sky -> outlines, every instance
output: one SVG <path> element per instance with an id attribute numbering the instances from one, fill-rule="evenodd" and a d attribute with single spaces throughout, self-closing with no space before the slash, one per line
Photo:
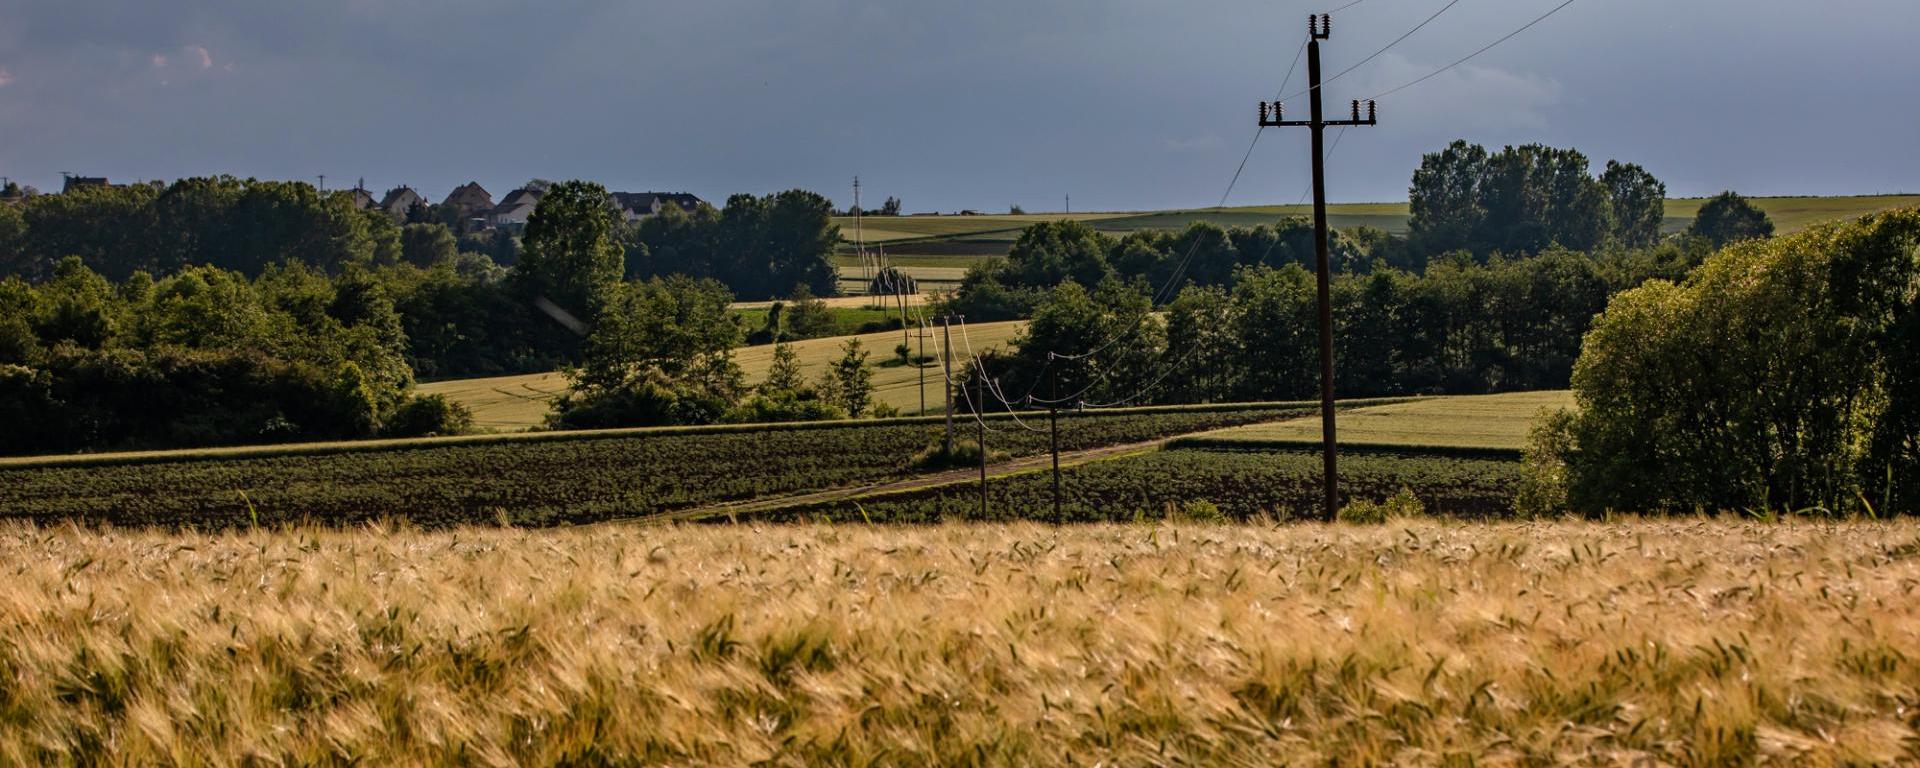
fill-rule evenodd
<path id="1" fill-rule="evenodd" d="M 1027 209 L 1137 210 L 1299 202 L 1307 189 L 1308 138 L 1305 129 L 1267 129 L 1235 184 L 1228 186 L 1256 133 L 1256 103 L 1278 93 L 1304 36 L 1305 15 L 1348 0 L 966 0 L 689 0 L 681 2 L 450 0 L 0 0 L 0 175 L 54 191 L 63 171 L 123 181 L 213 174 L 326 181 L 328 187 L 412 185 L 434 199 L 473 179 L 499 196 L 530 178 L 589 178 L 621 191 L 689 191 L 717 203 L 732 193 L 810 188 L 846 205 L 858 174 L 868 208 L 894 195 L 908 212 Z M 1537 142 L 1582 149 L 1598 169 L 1608 158 L 1640 163 L 1668 184 L 1669 194 L 1827 195 L 1920 192 L 1919 3 L 1908 0 L 1580 0 L 1463 66 L 1379 101 L 1380 124 L 1341 135 L 1327 167 L 1334 201 L 1401 201 L 1420 156 L 1459 138 L 1491 146 Z M 1432 23 L 1323 90 L 1336 110 L 1434 71 L 1542 15 L 1562 0 L 1458 0 Z M 1449 0 L 1364 0 L 1336 15 L 1322 58 L 1328 76 L 1363 60 L 1442 8 Z M 1289 118 L 1306 114 L 1305 97 L 1288 102 Z M 1306 82 L 1303 61 L 1286 91 Z"/>

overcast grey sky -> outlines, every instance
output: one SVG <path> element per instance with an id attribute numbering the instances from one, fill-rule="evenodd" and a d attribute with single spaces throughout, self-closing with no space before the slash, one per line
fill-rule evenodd
<path id="1" fill-rule="evenodd" d="M 499 195 L 530 177 L 589 178 L 623 190 L 691 191 L 718 202 L 730 193 L 810 187 L 845 204 L 851 176 L 862 175 L 871 204 L 895 194 L 909 209 L 1057 210 L 1069 192 L 1076 210 L 1194 207 L 1216 203 L 1253 135 L 1256 101 L 1273 98 L 1302 37 L 1305 14 L 1339 3 L 1286 0 L 895 0 L 689 0 L 675 3 L 598 0 L 336 0 L 312 3 L 253 0 L 0 0 L 0 173 L 50 190 L 66 171 L 121 180 L 221 173 L 268 178 L 328 178 L 329 186 L 412 184 L 436 199 L 471 178 Z M 1329 191 L 1338 201 L 1401 200 L 1419 156 L 1459 137 L 1491 145 L 1540 141 L 1643 164 L 1668 183 L 1672 195 L 1920 192 L 1919 3 L 1912 0 L 1578 0 L 1561 13 L 1462 68 L 1381 101 L 1381 127 L 1351 131 L 1332 158 Z M 1337 103 L 1387 90 L 1467 54 L 1558 4 L 1560 0 L 1463 0 L 1431 25 L 1326 90 Z M 1444 5 L 1447 0 L 1367 0 L 1337 16 L 1324 59 L 1329 75 L 1364 58 Z M 1229 204 L 1293 203 L 1305 189 L 1306 134 L 1293 128 L 1266 132 Z"/>

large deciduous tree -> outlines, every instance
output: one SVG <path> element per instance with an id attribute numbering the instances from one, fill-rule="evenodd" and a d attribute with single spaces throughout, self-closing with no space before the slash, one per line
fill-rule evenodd
<path id="1" fill-rule="evenodd" d="M 552 185 L 528 220 L 522 244 L 523 251 L 514 273 L 529 300 L 550 302 L 582 321 L 590 320 L 606 298 L 606 292 L 619 282 L 624 272 L 623 249 L 614 232 L 620 217 L 604 187 L 596 183 L 573 180 Z"/>
<path id="2" fill-rule="evenodd" d="M 1493 253 L 1532 254 L 1554 245 L 1588 251 L 1624 234 L 1635 243 L 1650 243 L 1657 235 L 1664 187 L 1641 168 L 1611 163 L 1599 180 L 1590 175 L 1588 158 L 1576 150 L 1531 144 L 1489 153 L 1481 147 L 1458 140 L 1442 151 L 1425 155 L 1409 190 L 1413 246 L 1430 255 L 1463 248 L 1483 257 Z M 1622 224 L 1615 204 L 1625 204 L 1627 221 Z"/>
<path id="3" fill-rule="evenodd" d="M 1744 197 L 1732 191 L 1726 191 L 1704 202 L 1689 230 L 1690 234 L 1707 239 L 1717 247 L 1742 240 L 1770 237 L 1774 231 L 1774 226 L 1767 214 Z"/>
<path id="4" fill-rule="evenodd" d="M 1599 180 L 1610 200 L 1613 219 L 1613 237 L 1618 244 L 1631 248 L 1649 247 L 1658 240 L 1663 219 L 1666 188 L 1664 184 L 1639 165 L 1609 160 Z"/>
<path id="5" fill-rule="evenodd" d="M 1541 434 L 1535 460 L 1544 465 L 1563 464 L 1566 501 L 1578 511 L 1730 509 L 1858 509 L 1866 499 L 1882 510 L 1915 508 L 1913 400 L 1911 342 L 1915 296 L 1920 293 L 1920 209 L 1869 216 L 1857 222 L 1817 227 L 1788 238 L 1738 242 L 1710 258 L 1681 285 L 1657 280 L 1616 296 L 1588 334 L 1572 377 L 1580 409 L 1557 417 Z"/>
<path id="6" fill-rule="evenodd" d="M 728 314 L 733 296 L 718 282 L 674 276 L 637 283 L 619 283 L 605 292 L 601 311 L 586 344 L 581 365 L 569 371 L 574 391 L 557 402 L 550 419 L 557 427 L 602 427 L 708 423 L 719 420 L 742 393 L 741 373 L 731 354 L 740 341 L 741 330 Z"/>

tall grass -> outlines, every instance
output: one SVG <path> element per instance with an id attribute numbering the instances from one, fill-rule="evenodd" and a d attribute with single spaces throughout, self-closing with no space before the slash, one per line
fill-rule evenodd
<path id="1" fill-rule="evenodd" d="M 0 764 L 474 763 L 479 764 L 1146 764 L 1651 762 L 1696 765 L 1765 761 L 1816 764 L 1913 762 L 1920 705 L 1920 523 L 1810 524 L 1692 521 L 1483 525 L 1396 521 L 1384 526 L 796 527 L 238 531 L 212 535 L 0 525 Z"/>

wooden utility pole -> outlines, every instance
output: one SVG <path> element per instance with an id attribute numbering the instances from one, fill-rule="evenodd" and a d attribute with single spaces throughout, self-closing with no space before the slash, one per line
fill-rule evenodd
<path id="1" fill-rule="evenodd" d="M 1058 370 L 1053 370 L 1052 375 L 1048 406 L 1049 420 L 1050 448 L 1052 455 L 1054 523 L 1064 522 L 1061 516 L 1061 480 L 1057 423 L 1058 396 L 1057 394 Z"/>
<path id="2" fill-rule="evenodd" d="M 983 367 L 976 367 L 976 392 L 972 404 L 977 427 L 977 439 L 979 454 L 979 476 L 980 480 L 979 501 L 979 519 L 986 520 L 988 507 L 987 496 L 987 447 L 985 443 L 985 431 L 983 413 L 985 375 Z"/>
<path id="3" fill-rule="evenodd" d="M 911 356 L 910 347 L 909 326 L 905 302 L 904 284 L 897 284 L 895 288 L 896 297 L 899 307 L 902 324 L 902 348 Z"/>
<path id="4" fill-rule="evenodd" d="M 943 331 L 942 355 L 945 373 L 945 389 L 946 408 L 945 435 L 943 444 L 945 456 L 951 457 L 953 452 L 953 437 L 954 381 L 952 375 L 951 322 L 956 316 L 950 314 L 942 317 Z M 959 316 L 963 321 L 965 316 Z"/>
<path id="5" fill-rule="evenodd" d="M 1326 519 L 1334 520 L 1338 507 L 1336 432 L 1333 385 L 1333 336 L 1330 300 L 1330 273 L 1324 168 L 1324 128 L 1332 126 L 1371 126 L 1376 124 L 1374 102 L 1368 100 L 1366 119 L 1361 118 L 1359 101 L 1353 101 L 1350 120 L 1324 120 L 1321 89 L 1320 41 L 1330 37 L 1330 16 L 1309 14 L 1310 38 L 1307 49 L 1310 104 L 1310 121 L 1291 121 L 1283 119 L 1283 104 L 1261 102 L 1259 126 L 1264 127 L 1308 127 L 1311 133 L 1313 210 L 1315 233 L 1322 412 L 1324 513 Z"/>
<path id="6" fill-rule="evenodd" d="M 919 408 L 916 415 L 924 415 L 926 408 L 925 385 L 926 381 L 924 345 L 928 331 L 923 315 L 921 315 L 920 326 L 920 331 L 917 337 L 918 341 L 918 352 L 915 357 L 914 363 L 919 375 Z"/>

